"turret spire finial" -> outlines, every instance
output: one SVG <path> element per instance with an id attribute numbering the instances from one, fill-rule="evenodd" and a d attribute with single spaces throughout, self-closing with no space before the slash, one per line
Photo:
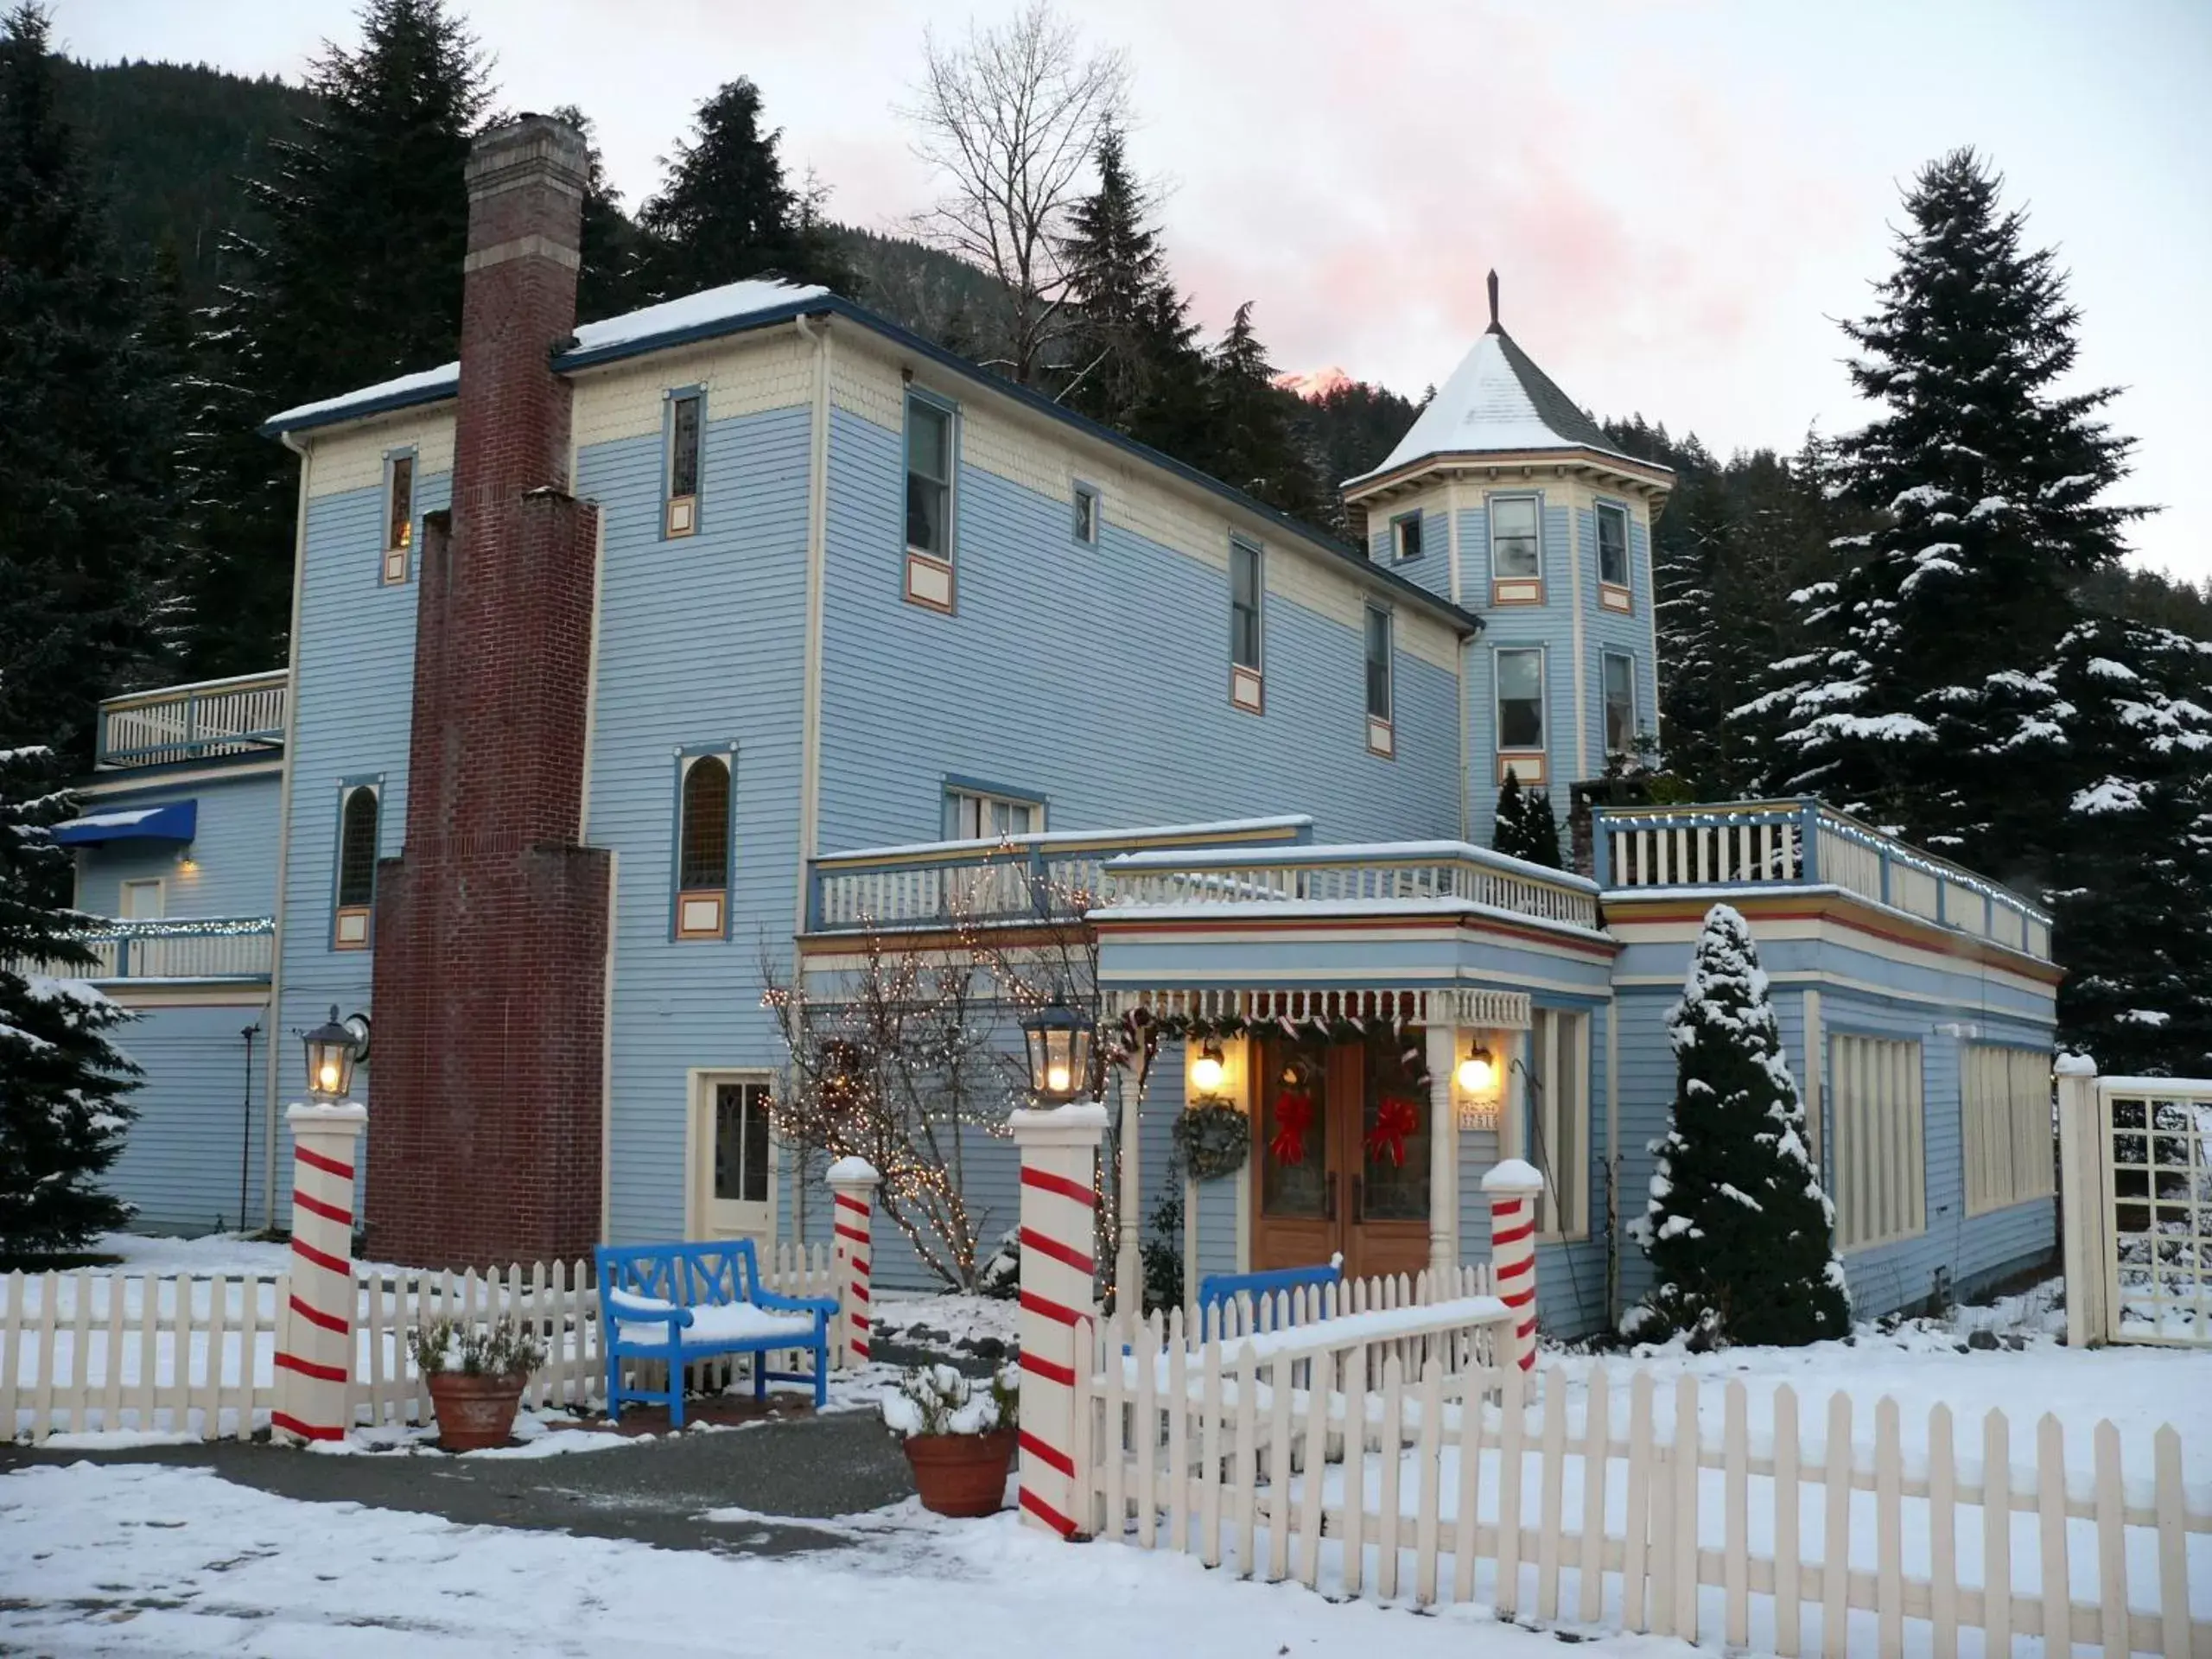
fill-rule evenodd
<path id="1" fill-rule="evenodd" d="M 1499 318 L 1499 277 L 1493 268 L 1488 274 L 1487 284 L 1490 315 L 1490 332 L 1497 333 L 1502 332 Z"/>

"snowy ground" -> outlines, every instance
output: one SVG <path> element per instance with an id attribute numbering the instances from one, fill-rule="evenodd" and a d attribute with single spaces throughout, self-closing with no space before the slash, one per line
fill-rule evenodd
<path id="1" fill-rule="evenodd" d="M 962 1294 L 881 1291 L 874 1301 L 875 1330 L 880 1337 L 915 1342 L 917 1329 L 938 1333 L 918 1346 L 996 1339 L 1011 1349 L 1017 1340 L 1019 1310 L 1016 1301 Z"/>
<path id="2" fill-rule="evenodd" d="M 459 1527 L 430 1516 L 276 1498 L 194 1469 L 81 1464 L 25 1469 L 0 1478 L 0 1644 L 55 1655 L 250 1655 L 278 1656 L 588 1655 L 787 1655 L 833 1644 L 854 1652 L 952 1659 L 1033 1649 L 1045 1631 L 1059 1659 L 1126 1659 L 1133 1653 L 1328 1659 L 1388 1651 L 1396 1659 L 1539 1659 L 1559 1653 L 1557 1642 L 1459 1608 L 1432 1618 L 1357 1603 L 1333 1605 L 1294 1586 L 1245 1585 L 1180 1557 L 1104 1545 L 1068 1546 L 1020 1527 L 1009 1514 L 981 1522 L 941 1522 L 910 1504 L 841 1522 L 853 1548 L 773 1562 L 538 1531 Z M 1683 1643 L 1618 1637 L 1586 1645 L 1603 1656 L 1688 1655 Z M 749 1513 L 700 1524 L 746 1525 Z"/>

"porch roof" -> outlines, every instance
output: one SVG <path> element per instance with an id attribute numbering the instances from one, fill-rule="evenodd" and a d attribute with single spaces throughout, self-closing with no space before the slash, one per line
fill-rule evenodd
<path id="1" fill-rule="evenodd" d="M 1348 1020 L 1393 1020 L 1400 1023 L 1523 1030 L 1532 1026 L 1531 997 L 1527 992 L 1467 986 L 1412 988 L 1344 984 L 1287 988 L 1252 985 L 1173 986 L 1113 985 L 1101 988 L 1103 1013 L 1112 1020 L 1143 1008 L 1157 1018 L 1214 1023 L 1230 1020 L 1331 1024 Z"/>

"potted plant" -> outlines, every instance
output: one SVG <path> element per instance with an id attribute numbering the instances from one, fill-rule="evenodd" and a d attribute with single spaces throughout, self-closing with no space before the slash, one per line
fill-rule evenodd
<path id="1" fill-rule="evenodd" d="M 1002 1506 L 1006 1480 L 1016 1444 L 1018 1378 L 1012 1365 L 1001 1367 L 987 1381 L 975 1381 L 947 1364 L 936 1364 L 907 1370 L 881 1407 L 885 1424 L 901 1440 L 924 1506 L 937 1514 L 971 1518 L 993 1514 Z"/>
<path id="2" fill-rule="evenodd" d="M 486 1325 L 442 1318 L 409 1332 L 410 1349 L 431 1395 L 442 1448 L 454 1452 L 475 1451 L 505 1444 L 510 1438 L 520 1397 L 530 1376 L 545 1359 L 544 1344 L 505 1315 Z"/>

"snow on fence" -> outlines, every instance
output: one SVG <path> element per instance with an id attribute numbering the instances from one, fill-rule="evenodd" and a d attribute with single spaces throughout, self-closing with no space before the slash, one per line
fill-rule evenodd
<path id="1" fill-rule="evenodd" d="M 1534 1381 L 1484 1351 L 1505 1324 L 1471 1300 L 1340 1318 L 1265 1336 L 1185 1338 L 1179 1318 L 1092 1337 L 1094 1364 L 1078 1369 L 1079 1528 L 1338 1594 L 1489 1603 L 1502 1615 L 1646 1631 L 1780 1654 L 1902 1653 L 1910 1620 L 1916 1649 L 1955 1656 L 1961 1631 L 1980 1632 L 1982 1653 L 2010 1654 L 2013 1637 L 2057 1631 L 2110 1655 L 2212 1653 L 2212 1514 L 2184 1494 L 2180 1440 L 2170 1426 L 2155 1435 L 2151 1471 L 2123 1471 L 2118 1430 L 2101 1421 L 2090 1436 L 2092 1478 L 2068 1480 L 2063 1427 L 2049 1414 L 2018 1438 L 2001 1412 L 1983 1418 L 1980 1457 L 1957 1455 L 1949 1408 L 1932 1408 L 1923 1449 L 1904 1450 L 1896 1402 L 1877 1403 L 1871 1446 L 1854 1439 L 1852 1398 L 1835 1393 L 1803 1435 L 1795 1392 L 1777 1388 L 1767 1431 L 1753 1436 L 1742 1382 L 1721 1389 L 1719 1437 L 1700 1427 L 1708 1390 L 1690 1376 L 1665 1387 L 1643 1370 L 1620 1382 L 1595 1368 L 1579 1387 L 1555 1370 Z"/>
<path id="2" fill-rule="evenodd" d="M 58 1433 L 130 1432 L 243 1439 L 266 1427 L 276 1399 L 274 1360 L 290 1304 L 289 1277 L 156 1278 L 85 1269 L 71 1273 L 9 1274 L 0 1282 L 0 1427 L 39 1444 Z M 537 1408 L 585 1408 L 605 1395 L 597 1297 L 589 1260 L 456 1274 L 372 1268 L 357 1273 L 356 1357 L 349 1397 L 355 1422 L 429 1422 L 430 1400 L 407 1351 L 406 1333 L 418 1324 L 444 1317 L 480 1321 L 508 1314 L 534 1327 L 550 1351 L 526 1386 L 524 1404 Z M 826 1249 L 783 1244 L 774 1249 L 762 1275 L 766 1288 L 791 1295 L 834 1296 L 835 1274 Z M 734 1361 L 725 1358 L 699 1367 L 702 1386 L 727 1386 Z"/>

